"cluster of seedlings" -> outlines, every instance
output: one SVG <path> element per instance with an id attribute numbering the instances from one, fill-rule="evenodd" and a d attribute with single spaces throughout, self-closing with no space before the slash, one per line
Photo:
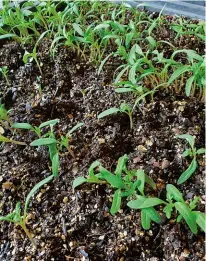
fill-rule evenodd
<path id="1" fill-rule="evenodd" d="M 133 105 L 122 102 L 119 108 L 109 108 L 98 115 L 98 119 L 114 113 L 126 113 L 130 121 L 130 128 L 133 128 L 133 112 L 140 102 L 145 102 L 145 97 L 149 96 L 152 100 L 155 93 L 160 90 L 170 89 L 178 94 L 182 92 L 182 87 L 185 86 L 185 96 L 197 96 L 200 100 L 204 98 L 205 92 L 205 57 L 193 50 L 176 48 L 172 43 L 155 38 L 155 32 L 166 22 L 160 12 L 158 17 L 154 18 L 143 11 L 138 11 L 126 5 L 114 5 L 97 1 L 92 2 L 82 1 L 43 1 L 37 6 L 32 2 L 24 2 L 21 7 L 16 1 L 12 8 L 9 1 L 5 1 L 1 10 L 0 39 L 13 39 L 19 42 L 24 46 L 31 44 L 35 45 L 30 52 L 26 51 L 23 57 L 24 63 L 35 62 L 40 74 L 44 74 L 41 65 L 41 59 L 38 54 L 38 44 L 44 38 L 52 39 L 50 49 L 51 55 L 55 56 L 58 49 L 62 45 L 68 47 L 85 61 L 90 60 L 100 74 L 106 64 L 110 61 L 121 61 L 114 73 L 114 79 L 115 91 L 120 94 L 125 93 L 133 93 Z M 184 220 L 195 235 L 198 231 L 198 227 L 205 231 L 205 216 L 201 211 L 195 211 L 199 196 L 189 202 L 185 201 L 180 191 L 173 184 L 167 184 L 165 200 L 151 196 L 144 191 L 147 183 L 152 189 L 157 190 L 154 182 L 142 169 L 136 170 L 128 170 L 126 165 L 129 158 L 125 155 L 119 158 L 116 170 L 112 173 L 103 167 L 99 161 L 95 161 L 89 169 L 87 178 L 81 176 L 73 181 L 73 189 L 87 182 L 91 183 L 108 184 L 115 188 L 110 212 L 113 215 L 119 211 L 123 198 L 127 199 L 127 206 L 132 209 L 139 209 L 141 213 L 141 224 L 144 229 L 150 229 L 151 220 L 160 224 L 162 213 L 154 208 L 163 205 L 162 210 L 168 219 L 178 214 L 177 222 Z M 8 215 L 0 218 L 0 220 L 12 222 L 22 227 L 34 246 L 36 244 L 26 226 L 26 221 L 29 203 L 32 197 L 38 189 L 58 175 L 61 155 L 66 151 L 75 159 L 75 155 L 70 147 L 71 134 L 83 125 L 83 123 L 76 124 L 64 137 L 56 138 L 53 126 L 58 125 L 59 119 L 55 119 L 44 122 L 37 126 L 33 126 L 28 123 L 12 123 L 7 110 L 0 104 L 0 140 L 3 144 L 7 142 L 19 145 L 27 145 L 22 141 L 18 141 L 8 138 L 4 134 L 4 129 L 9 130 L 14 135 L 22 130 L 36 133 L 37 139 L 31 142 L 30 146 L 47 146 L 51 162 L 51 175 L 34 186 L 26 198 L 23 213 L 19 201 L 15 209 Z M 178 186 L 188 180 L 198 167 L 196 156 L 206 153 L 204 148 L 195 149 L 195 137 L 188 134 L 184 134 L 174 137 L 186 140 L 191 147 L 184 151 L 182 157 L 191 157 L 191 164 L 180 176 L 177 182 Z M 173 29 L 176 40 L 185 34 L 193 35 L 199 41 L 204 41 L 205 27 L 203 22 L 188 24 L 184 19 L 180 18 L 173 21 L 168 25 Z M 0 70 L 6 86 L 10 86 L 9 71 L 6 66 L 2 66 Z M 169 55 L 164 53 L 165 45 L 169 51 Z M 128 21 L 128 12 L 133 19 Z"/>

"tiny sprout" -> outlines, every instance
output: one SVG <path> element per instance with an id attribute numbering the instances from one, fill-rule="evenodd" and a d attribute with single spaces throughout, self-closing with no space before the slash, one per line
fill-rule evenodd
<path id="1" fill-rule="evenodd" d="M 130 107 L 131 106 L 125 103 L 122 103 L 120 106 L 120 108 L 111 108 L 104 111 L 98 115 L 98 119 L 100 119 L 111 114 L 117 113 L 118 112 L 122 112 L 126 113 L 129 117 L 130 122 L 130 126 L 131 130 L 133 126 L 132 111 L 132 108 Z"/>
<path id="2" fill-rule="evenodd" d="M 8 75 L 8 67 L 6 66 L 4 66 L 0 68 L 0 72 L 1 72 L 6 81 L 7 85 L 11 85 L 10 84 L 8 80 L 7 73 Z"/>
<path id="3" fill-rule="evenodd" d="M 49 176 L 35 185 L 27 196 L 26 199 L 23 212 L 21 210 L 21 206 L 20 202 L 17 203 L 15 208 L 13 212 L 5 216 L 0 216 L 0 221 L 5 221 L 13 223 L 22 228 L 28 237 L 35 248 L 37 247 L 32 235 L 27 228 L 26 222 L 27 220 L 27 212 L 28 206 L 32 196 L 36 193 L 37 190 L 45 184 L 49 182 L 53 179 L 53 177 L 55 176 L 51 175 Z"/>
<path id="4" fill-rule="evenodd" d="M 193 158 L 193 159 L 190 164 L 188 168 L 182 173 L 178 180 L 177 184 L 179 185 L 183 183 L 191 177 L 191 176 L 195 171 L 197 167 L 197 163 L 196 156 L 201 154 L 205 154 L 206 150 L 203 148 L 198 149 L 198 151 L 195 147 L 195 141 L 194 137 L 188 134 L 184 134 L 176 136 L 176 138 L 185 139 L 189 143 L 190 147 L 190 148 L 185 150 L 182 155 L 183 157 L 187 157 L 188 156 Z"/>

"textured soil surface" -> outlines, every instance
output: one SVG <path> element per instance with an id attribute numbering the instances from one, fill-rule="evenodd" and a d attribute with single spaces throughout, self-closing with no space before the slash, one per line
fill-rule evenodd
<path id="1" fill-rule="evenodd" d="M 65 151 L 61 157 L 60 163 L 61 167 L 59 176 L 39 191 L 30 203 L 29 210 L 28 227 L 33 234 L 34 238 L 38 245 L 37 251 L 33 248 L 29 240 L 20 228 L 6 222 L 0 223 L 0 261 L 37 260 L 41 261 L 100 260 L 143 260 L 160 261 L 191 260 L 198 261 L 204 259 L 204 234 L 193 235 L 184 222 L 176 223 L 174 215 L 169 221 L 162 215 L 161 225 L 153 224 L 148 232 L 141 229 L 139 212 L 128 208 L 124 201 L 120 211 L 113 217 L 109 211 L 112 199 L 112 189 L 106 185 L 83 185 L 77 190 L 72 190 L 72 183 L 75 177 L 87 175 L 88 169 L 92 162 L 98 159 L 107 169 L 114 170 L 119 157 L 125 154 L 129 154 L 129 161 L 128 168 L 133 169 L 143 168 L 147 174 L 153 178 L 157 185 L 157 190 L 152 193 L 164 199 L 166 184 L 170 183 L 175 185 L 179 176 L 187 167 L 190 161 L 180 156 L 187 146 L 183 140 L 174 138 L 176 134 L 188 133 L 196 137 L 196 148 L 204 148 L 204 104 L 194 98 L 187 98 L 183 95 L 175 95 L 164 90 L 156 93 L 153 101 L 148 99 L 147 103 L 140 105 L 133 114 L 134 128 L 130 129 L 128 115 L 118 114 L 97 121 L 97 115 L 106 109 L 120 105 L 121 101 L 133 102 L 133 97 L 116 94 L 112 83 L 113 75 L 115 68 L 108 64 L 99 76 L 95 68 L 81 60 L 67 48 L 61 47 L 54 59 L 49 54 L 50 42 L 45 41 L 40 44 L 39 54 L 43 73 L 41 78 L 37 67 L 33 62 L 26 65 L 21 61 L 25 50 L 16 42 L 4 43 L 0 46 L 0 65 L 8 66 L 10 86 L 6 86 L 4 79 L 0 79 L 0 87 L 1 103 L 4 103 L 7 109 L 11 109 L 10 115 L 12 122 L 28 122 L 36 126 L 47 120 L 59 118 L 61 122 L 54 127 L 57 137 L 67 133 L 77 122 L 84 122 L 84 126 L 72 135 L 71 147 L 75 155 L 75 159 Z M 23 131 L 13 134 L 6 129 L 4 135 L 13 139 L 26 142 L 27 146 L 22 146 L 3 143 L 0 146 L 0 213 L 5 216 L 14 208 L 17 201 L 24 202 L 25 197 L 34 185 L 51 173 L 49 155 L 47 149 L 39 149 L 29 146 L 30 142 L 37 138 L 34 133 Z M 205 198 L 204 191 L 204 161 L 201 155 L 198 159 L 199 166 L 194 176 L 185 183 L 179 187 L 185 199 L 190 200 L 196 195 L 201 197 L 199 202 L 198 209 L 204 211 Z M 202 43 L 193 49 L 199 48 L 201 53 Z M 42 91 L 37 90 L 41 84 Z"/>

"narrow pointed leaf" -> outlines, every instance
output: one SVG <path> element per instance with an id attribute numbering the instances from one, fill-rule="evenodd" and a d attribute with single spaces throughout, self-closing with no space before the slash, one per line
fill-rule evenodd
<path id="1" fill-rule="evenodd" d="M 192 148 L 194 147 L 195 139 L 192 135 L 186 134 L 180 134 L 182 135 L 177 135 L 176 138 L 185 139 L 186 139 Z"/>
<path id="2" fill-rule="evenodd" d="M 117 166 L 115 172 L 116 175 L 120 177 L 121 177 L 122 172 L 125 166 L 127 161 L 128 161 L 128 157 L 125 153 L 125 155 L 119 158 L 118 161 Z"/>
<path id="3" fill-rule="evenodd" d="M 173 199 L 177 201 L 184 202 L 184 200 L 182 196 L 182 194 L 175 186 L 171 184 L 167 184 L 166 188 L 167 192 L 171 195 Z"/>
<path id="4" fill-rule="evenodd" d="M 193 211 L 193 215 L 194 213 L 196 217 L 196 222 L 205 233 L 206 231 L 206 216 L 205 214 L 200 212 L 201 211 Z"/>
<path id="5" fill-rule="evenodd" d="M 195 171 L 197 167 L 197 163 L 195 159 L 194 158 L 189 166 L 182 174 L 179 178 L 177 182 L 178 186 L 179 185 L 183 183 L 191 177 L 191 176 Z"/>
<path id="6" fill-rule="evenodd" d="M 113 198 L 111 209 L 110 211 L 113 216 L 120 208 L 121 204 L 121 189 L 119 189 L 115 191 Z"/>
<path id="7" fill-rule="evenodd" d="M 138 199 L 129 201 L 127 204 L 130 208 L 137 209 L 139 209 L 151 207 L 161 204 L 165 203 L 165 202 L 158 198 L 148 198 L 139 196 Z"/>
<path id="8" fill-rule="evenodd" d="M 52 138 L 42 138 L 38 139 L 34 141 L 29 145 L 34 146 L 38 146 L 45 145 L 49 145 L 53 143 L 56 143 L 56 140 Z"/>
<path id="9" fill-rule="evenodd" d="M 14 123 L 11 127 L 11 128 L 24 129 L 31 130 L 33 128 L 32 125 L 31 125 L 28 123 Z"/>
<path id="10" fill-rule="evenodd" d="M 104 168 L 100 166 L 100 172 L 105 180 L 114 187 L 119 188 L 124 188 L 124 184 L 122 180 L 119 176 L 114 175 L 110 172 Z"/>
<path id="11" fill-rule="evenodd" d="M 145 208 L 146 213 L 147 213 L 151 220 L 157 223 L 160 223 L 161 219 L 160 215 L 159 214 L 153 207 L 148 207 L 150 208 Z"/>
<path id="12" fill-rule="evenodd" d="M 52 175 L 49 176 L 35 185 L 29 193 L 26 198 L 24 211 L 24 215 L 27 211 L 27 209 L 31 198 L 37 191 L 37 190 L 47 183 L 48 183 L 52 180 L 54 176 Z"/>
<path id="13" fill-rule="evenodd" d="M 190 228 L 193 233 L 196 234 L 197 232 L 196 217 L 194 213 L 192 213 L 192 212 L 186 204 L 181 202 L 177 202 L 173 205 L 175 205 L 175 207 L 182 216 Z"/>
<path id="14" fill-rule="evenodd" d="M 77 178 L 73 181 L 73 185 L 72 185 L 74 189 L 82 184 L 87 182 L 87 179 L 83 177 L 79 177 Z"/>
<path id="15" fill-rule="evenodd" d="M 143 229 L 148 230 L 150 229 L 150 221 L 151 221 L 149 216 L 146 210 L 147 209 L 142 209 L 141 212 L 141 224 L 143 228 Z"/>
<path id="16" fill-rule="evenodd" d="M 110 53 L 107 57 L 103 59 L 99 67 L 98 72 L 98 76 L 102 70 L 103 67 L 106 62 L 113 54 L 114 53 Z"/>
<path id="17" fill-rule="evenodd" d="M 79 128 L 85 124 L 81 122 L 81 123 L 76 124 L 67 134 L 67 136 L 69 136 L 75 131 Z"/>
<path id="18" fill-rule="evenodd" d="M 111 108 L 109 109 L 108 109 L 104 111 L 98 115 L 98 119 L 100 119 L 111 114 L 113 114 L 121 111 L 120 110 L 119 108 Z"/>
<path id="19" fill-rule="evenodd" d="M 55 178 L 58 174 L 59 164 L 59 156 L 57 152 L 53 157 L 52 160 L 52 173 Z"/>
<path id="20" fill-rule="evenodd" d="M 202 148 L 201 148 L 199 149 L 198 149 L 196 153 L 199 155 L 200 154 L 205 154 L 206 153 L 206 149 Z"/>
<path id="21" fill-rule="evenodd" d="M 187 96 L 189 97 L 190 95 L 191 90 L 192 86 L 195 76 L 194 75 L 190 77 L 186 82 L 185 91 Z"/>
<path id="22" fill-rule="evenodd" d="M 55 120 L 50 120 L 45 122 L 41 124 L 40 124 L 39 128 L 43 128 L 43 127 L 52 125 L 53 126 L 61 120 L 58 119 L 53 119 Z"/>
<path id="23" fill-rule="evenodd" d="M 191 70 L 190 66 L 186 65 L 179 67 L 178 69 L 174 71 L 174 72 L 171 76 L 168 82 L 168 86 L 169 85 L 176 79 L 181 75 L 185 73 L 186 72 Z"/>

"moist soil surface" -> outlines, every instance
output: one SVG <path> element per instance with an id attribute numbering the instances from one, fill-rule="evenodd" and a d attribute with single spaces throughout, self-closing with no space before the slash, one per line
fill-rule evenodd
<path id="1" fill-rule="evenodd" d="M 25 49 L 15 42 L 2 43 L 0 47 L 0 66 L 8 66 L 10 87 L 2 78 L 0 82 L 1 94 L 1 101 L 7 109 L 12 109 L 9 115 L 13 122 L 27 122 L 37 126 L 47 120 L 58 118 L 61 122 L 55 126 L 56 136 L 65 135 L 77 122 L 84 122 L 84 126 L 72 135 L 71 146 L 75 158 L 63 150 L 60 159 L 60 173 L 54 180 L 39 190 L 29 205 L 28 227 L 39 247 L 35 250 L 22 230 L 13 224 L 6 222 L 0 223 L 0 261 L 37 260 L 41 261 L 100 260 L 149 260 L 153 261 L 164 260 L 191 260 L 198 261 L 204 259 L 204 233 L 192 234 L 185 222 L 175 223 L 175 215 L 168 221 L 163 214 L 161 224 L 152 223 L 150 231 L 144 231 L 140 224 L 140 212 L 129 209 L 124 201 L 119 212 L 113 217 L 110 212 L 113 191 L 109 185 L 84 184 L 74 191 L 71 185 L 75 177 L 87 175 L 88 169 L 92 162 L 98 159 L 106 169 L 113 171 L 119 157 L 125 154 L 129 156 L 128 169 L 143 169 L 157 183 L 157 190 L 152 192 L 152 195 L 165 199 L 165 186 L 169 183 L 176 185 L 180 174 L 190 165 L 190 158 L 183 159 L 181 155 L 188 145 L 182 140 L 175 138 L 177 134 L 188 133 L 196 137 L 196 148 L 204 148 L 204 104 L 195 98 L 186 98 L 184 93 L 178 95 L 165 89 L 155 93 L 153 101 L 148 98 L 146 103 L 138 105 L 133 115 L 134 127 L 130 129 L 128 115 L 116 114 L 97 121 L 97 115 L 108 108 L 117 107 L 124 100 L 132 104 L 135 98 L 131 95 L 120 95 L 115 93 L 113 82 L 114 65 L 108 63 L 101 74 L 97 75 L 97 69 L 83 61 L 67 47 L 61 47 L 53 59 L 49 52 L 51 42 L 43 40 L 38 50 L 38 54 L 43 72 L 41 76 L 35 63 L 24 64 L 22 60 Z M 26 196 L 35 184 L 51 174 L 51 165 L 47 149 L 28 146 L 36 137 L 34 133 L 22 130 L 14 134 L 5 128 L 4 136 L 26 142 L 26 146 L 15 145 L 8 143 L 1 144 L 0 149 L 0 212 L 4 216 L 14 209 L 16 202 L 24 202 Z M 191 200 L 196 195 L 201 197 L 197 209 L 203 211 L 205 202 L 204 187 L 204 162 L 202 157 L 198 157 L 198 170 L 188 181 L 178 187 L 186 200 Z M 198 46 L 188 46 L 202 53 L 203 49 L 201 42 Z M 183 47 L 188 36 L 181 40 Z"/>

